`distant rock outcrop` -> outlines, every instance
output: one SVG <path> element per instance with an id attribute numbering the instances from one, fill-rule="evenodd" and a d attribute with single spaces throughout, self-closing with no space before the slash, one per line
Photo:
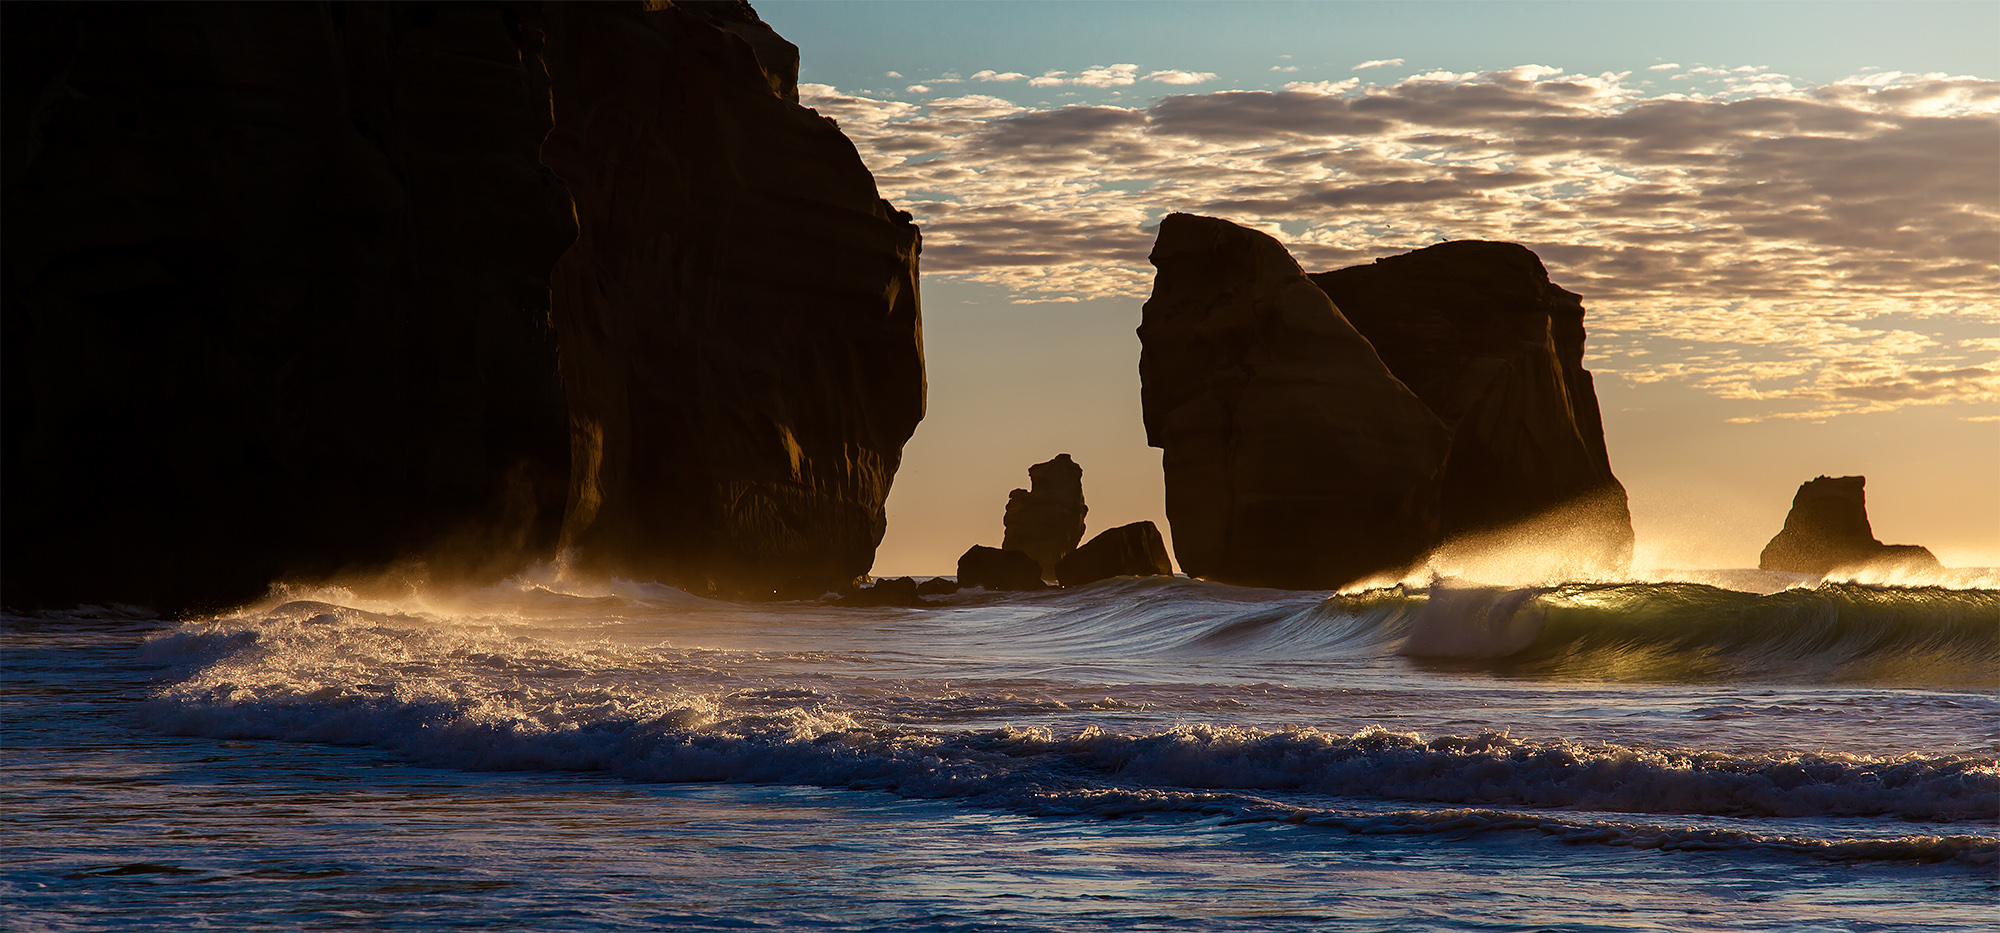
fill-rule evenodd
<path id="1" fill-rule="evenodd" d="M 914 225 L 879 198 L 870 175 L 837 127 L 796 103 L 796 52 L 741 3 L 623 4 L 2 4 L 4 261 L 3 596 L 11 607 L 122 600 L 169 610 L 217 606 L 258 596 L 271 580 L 371 571 L 419 558 L 433 575 L 493 576 L 569 544 L 582 565 L 730 596 L 844 587 L 869 568 L 891 479 L 924 404 Z"/>
<path id="2" fill-rule="evenodd" d="M 1032 557 L 1021 551 L 975 545 L 961 556 L 957 565 L 957 583 L 962 587 L 981 587 L 991 590 L 1037 590 L 1046 587 L 1039 566 Z"/>
<path id="3" fill-rule="evenodd" d="M 1885 545 L 1873 536 L 1865 505 L 1865 476 L 1832 477 L 1821 476 L 1800 485 L 1781 531 L 1762 549 L 1759 569 L 1823 575 L 1831 572 L 1876 569 L 1929 570 L 1941 567 L 1937 559 L 1924 547 L 1912 545 Z"/>
<path id="4" fill-rule="evenodd" d="M 1518 245 L 1472 241 L 1447 243 L 1355 268 L 1307 277 L 1276 240 L 1218 219 L 1175 214 L 1163 221 L 1152 259 L 1160 271 L 1140 329 L 1142 393 L 1149 443 L 1165 450 L 1169 513 L 1182 569 L 1195 576 L 1254 585 L 1325 588 L 1404 568 L 1441 543 L 1479 539 L 1484 546 L 1506 546 L 1511 528 L 1531 546 L 1572 551 L 1591 564 L 1620 564 L 1629 559 L 1632 537 L 1625 493 L 1611 473 L 1591 378 L 1582 367 L 1582 306 L 1576 296 L 1553 285 L 1535 254 Z"/>
<path id="5" fill-rule="evenodd" d="M 1157 527 L 1150 521 L 1141 521 L 1109 529 L 1100 533 L 1062 559 L 1056 567 L 1057 580 L 1064 586 L 1077 586 L 1117 576 L 1172 575 L 1173 569 L 1164 541 Z"/>
<path id="6" fill-rule="evenodd" d="M 1087 510 L 1082 489 L 1082 470 L 1066 452 L 1048 461 L 1029 467 L 1030 488 L 1011 490 L 1004 515 L 1004 548 L 1019 550 L 1032 556 L 1041 567 L 1043 580 L 1054 579 L 1058 562 L 1076 548 L 1084 533 Z"/>

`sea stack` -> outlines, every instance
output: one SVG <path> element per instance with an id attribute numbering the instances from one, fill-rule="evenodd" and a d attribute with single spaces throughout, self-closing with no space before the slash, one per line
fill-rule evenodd
<path id="1" fill-rule="evenodd" d="M 1066 452 L 1029 468 L 1030 488 L 1011 490 L 1003 518 L 1004 530 L 1003 548 L 1019 550 L 1034 558 L 1042 569 L 1043 580 L 1055 579 L 1057 563 L 1076 548 L 1084 533 L 1087 510 L 1082 491 L 1082 469 Z"/>
<path id="2" fill-rule="evenodd" d="M 129 601 L 167 611 L 224 606 L 261 595 L 268 583 L 420 565 L 434 577 L 492 578 L 569 546 L 580 565 L 724 595 L 824 592 L 866 573 L 883 530 L 883 500 L 925 402 L 913 223 L 886 203 L 840 130 L 796 102 L 796 51 L 742 3 L 618 5 L 4 4 L 4 119 L 4 440 L 4 599 L 14 607 Z"/>
<path id="3" fill-rule="evenodd" d="M 1612 474 L 1591 378 L 1581 365 L 1584 337 L 1581 299 L 1552 283 L 1537 256 L 1520 245 L 1479 241 L 1450 242 L 1353 268 L 1307 277 L 1274 238 L 1217 219 L 1171 214 L 1163 224 L 1152 259 L 1160 272 L 1141 327 L 1143 395 L 1150 443 L 1165 450 L 1169 515 L 1183 571 L 1228 583 L 1333 588 L 1382 572 L 1397 573 L 1443 543 L 1557 549 L 1583 564 L 1617 566 L 1629 562 L 1632 534 L 1624 490 Z M 1261 523 L 1217 522 L 1248 496 L 1271 518 Z M 1322 540 L 1338 541 L 1353 557 L 1304 569 L 1305 553 L 1324 554 Z M 1232 455 L 1218 458 L 1204 436 L 1231 438 Z"/>
<path id="4" fill-rule="evenodd" d="M 1192 576 L 1245 585 L 1298 588 L 1337 587 L 1382 571 L 1399 571 L 1418 560 L 1438 539 L 1440 485 L 1450 447 L 1450 429 L 1403 384 L 1274 238 L 1218 219 L 1173 213 L 1163 221 L 1151 258 L 1159 273 L 1140 328 L 1143 412 L 1149 445 L 1163 449 L 1167 507 L 1180 568 Z"/>
<path id="5" fill-rule="evenodd" d="M 1874 537 L 1866 511 L 1864 476 L 1818 477 L 1800 485 L 1781 531 L 1761 551 L 1759 569 L 1823 575 L 1838 571 L 1939 569 L 1940 563 L 1926 548 L 1914 545 L 1885 545 Z"/>

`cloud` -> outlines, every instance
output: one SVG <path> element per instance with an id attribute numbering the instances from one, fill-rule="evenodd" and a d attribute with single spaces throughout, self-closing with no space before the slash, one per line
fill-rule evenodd
<path id="1" fill-rule="evenodd" d="M 1214 73 L 1181 71 L 1177 70 L 1163 70 L 1150 72 L 1142 78 L 1147 81 L 1172 85 L 1192 85 L 1215 80 L 1218 76 Z"/>
<path id="2" fill-rule="evenodd" d="M 913 84 L 905 88 L 906 92 L 916 94 L 926 94 L 930 92 L 931 88 L 922 84 Z"/>
<path id="3" fill-rule="evenodd" d="M 972 80 L 987 82 L 1010 82 L 1027 80 L 1027 75 L 1017 72 L 998 73 L 992 70 L 980 70 L 971 76 Z"/>
<path id="4" fill-rule="evenodd" d="M 1879 72 L 1814 86 L 1761 69 L 1719 68 L 1701 91 L 1651 92 L 1622 73 L 1589 75 L 1532 65 L 1475 74 L 1429 73 L 1386 83 L 1300 82 L 1275 91 L 1180 92 L 1142 106 L 1025 107 L 979 94 L 917 103 L 873 100 L 821 85 L 801 85 L 802 100 L 839 121 L 876 175 L 881 191 L 925 225 L 925 272 L 1003 285 L 1032 300 L 1117 296 L 1142 301 L 1150 287 L 1150 227 L 1173 210 L 1220 215 L 1277 234 L 1308 269 L 1336 268 L 1454 238 L 1510 239 L 1537 250 L 1559 283 L 1583 295 L 1591 310 L 1591 365 L 1607 378 L 1681 382 L 1757 409 L 1749 418 L 1814 418 L 1924 404 L 2000 404 L 2000 276 L 1992 275 L 2000 240 L 2000 82 L 1972 77 Z M 1142 80 L 1136 67 L 1101 66 L 1094 71 Z"/>
<path id="5" fill-rule="evenodd" d="M 1104 87 L 1127 86 L 1135 83 L 1138 66 L 1134 64 L 1116 64 L 1105 66 L 1096 66 L 1086 69 L 1069 82 L 1076 85 L 1090 87 Z"/>
<path id="6" fill-rule="evenodd" d="M 900 79 L 904 77 L 901 73 L 894 71 L 889 71 L 885 73 L 886 77 L 894 79 Z"/>
<path id="7" fill-rule="evenodd" d="M 1267 70 L 1271 72 L 1296 72 L 1299 70 L 1297 66 L 1273 66 Z"/>
<path id="8" fill-rule="evenodd" d="M 1647 70 L 1652 71 L 1659 71 L 1676 70 L 1682 67 L 1679 63 L 1663 63 L 1649 66 Z"/>
<path id="9" fill-rule="evenodd" d="M 1357 71 L 1385 67 L 1402 66 L 1406 61 L 1400 57 L 1395 59 L 1370 60 L 1354 66 L 1350 71 Z"/>

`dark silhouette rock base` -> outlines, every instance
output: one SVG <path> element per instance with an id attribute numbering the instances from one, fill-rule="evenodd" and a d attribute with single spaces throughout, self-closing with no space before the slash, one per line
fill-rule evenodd
<path id="1" fill-rule="evenodd" d="M 1879 570 L 1921 571 L 1941 568 L 1939 561 L 1924 547 L 1912 545 L 1885 545 L 1874 537 L 1865 508 L 1865 476 L 1828 477 L 1823 475 L 1800 485 L 1782 529 L 1760 553 L 1759 569 L 1823 575 L 1831 573 Z"/>
<path id="2" fill-rule="evenodd" d="M 1078 586 L 1117 576 L 1171 575 L 1173 570 L 1163 538 L 1152 521 L 1142 521 L 1113 528 L 1100 533 L 1062 559 L 1056 567 L 1057 580 L 1064 586 Z"/>
<path id="3" fill-rule="evenodd" d="M 899 577 L 875 581 L 873 585 L 858 588 L 842 596 L 838 602 L 841 606 L 864 607 L 892 606 L 911 607 L 923 605 L 924 601 L 919 598 L 919 584 L 911 577 Z"/>
<path id="4" fill-rule="evenodd" d="M 982 587 L 989 590 L 1037 590 L 1045 588 L 1039 564 L 1032 557 L 1021 551 L 975 545 L 961 556 L 957 565 L 957 581 L 960 587 Z"/>

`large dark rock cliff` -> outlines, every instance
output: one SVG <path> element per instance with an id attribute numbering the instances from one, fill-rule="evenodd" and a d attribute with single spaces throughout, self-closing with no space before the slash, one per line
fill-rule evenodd
<path id="1" fill-rule="evenodd" d="M 1781 530 L 1760 553 L 1759 569 L 1824 575 L 1837 571 L 1892 570 L 1933 570 L 1941 567 L 1935 556 L 1924 547 L 1912 545 L 1885 545 L 1874 537 L 1866 509 L 1864 476 L 1831 477 L 1821 476 L 1800 485 Z"/>
<path id="2" fill-rule="evenodd" d="M 1438 540 L 1438 489 L 1451 443 L 1448 428 L 1401 382 L 1274 238 L 1218 219 L 1173 213 L 1163 221 L 1151 259 L 1159 273 L 1140 328 L 1142 401 L 1148 444 L 1163 449 L 1168 514 L 1180 568 L 1192 576 L 1248 585 L 1307 588 L 1335 586 L 1413 562 Z"/>
<path id="3" fill-rule="evenodd" d="M 594 4 L 551 4 L 544 14 L 556 122 L 543 157 L 575 195 L 581 234 L 554 269 L 554 305 L 576 442 L 566 540 L 587 568 L 666 580 L 700 592 L 816 594 L 866 574 L 885 528 L 884 506 L 903 446 L 924 414 L 924 379 L 917 285 L 918 230 L 882 198 L 854 148 L 833 124 L 796 104 L 797 52 L 739 3 L 692 5 L 697 14 Z"/>
<path id="4" fill-rule="evenodd" d="M 732 594 L 837 585 L 867 570 L 900 447 L 922 414 L 923 380 L 915 288 L 916 229 L 878 198 L 866 170 L 834 126 L 795 104 L 796 53 L 741 4 L 331 4 L 4 4 L 4 21 L 4 415 L 1 597 L 10 607 L 123 600 L 174 611 L 250 599 L 269 582 L 418 566 L 433 576 L 492 577 L 572 543 L 585 564 Z"/>
<path id="5" fill-rule="evenodd" d="M 1440 493 L 1440 534 L 1445 540 L 1501 530 L 1541 515 L 1552 518 L 1535 527 L 1533 546 L 1573 550 L 1586 561 L 1618 565 L 1629 561 L 1633 539 L 1625 491 L 1611 471 L 1592 375 L 1583 367 L 1584 309 L 1579 296 L 1552 283 L 1537 255 L 1519 244 L 1484 241 L 1454 241 L 1311 277 L 1378 352 L 1391 371 L 1453 429 L 1453 442 Z"/>
<path id="6" fill-rule="evenodd" d="M 1552 284 L 1535 254 L 1515 244 L 1452 242 L 1350 269 L 1307 277 L 1275 239 L 1221 220 L 1173 214 L 1164 221 L 1152 259 L 1160 271 L 1140 329 L 1142 392 L 1150 444 L 1163 449 L 1177 558 L 1189 574 L 1235 583 L 1300 587 L 1338 587 L 1380 572 L 1399 572 L 1441 544 L 1476 539 L 1485 547 L 1526 545 L 1575 553 L 1583 564 L 1619 564 L 1629 559 L 1632 535 L 1624 491 L 1610 471 L 1591 376 L 1582 368 L 1583 308 L 1576 296 Z"/>

